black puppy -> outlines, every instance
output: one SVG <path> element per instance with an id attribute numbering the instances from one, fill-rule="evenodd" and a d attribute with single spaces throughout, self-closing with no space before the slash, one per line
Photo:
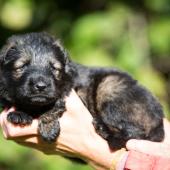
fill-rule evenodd
<path id="1" fill-rule="evenodd" d="M 14 105 L 18 110 L 10 113 L 7 118 L 11 123 L 17 124 L 26 125 L 31 123 L 34 117 L 38 117 L 39 121 L 39 133 L 46 141 L 51 142 L 56 140 L 60 130 L 58 119 L 65 110 L 64 97 L 68 95 L 73 87 L 93 116 L 93 123 L 97 133 L 107 140 L 111 148 L 119 148 L 125 145 L 126 141 L 131 138 L 144 139 L 155 141 L 160 141 L 164 138 L 163 123 L 163 112 L 161 106 L 155 98 L 144 88 L 137 84 L 138 83 L 127 74 L 116 69 L 102 68 L 89 68 L 70 61 L 65 50 L 59 42 L 52 37 L 45 33 L 29 33 L 29 34 L 14 36 L 8 39 L 6 46 L 3 47 L 0 54 L 0 93 L 1 101 L 6 105 Z"/>

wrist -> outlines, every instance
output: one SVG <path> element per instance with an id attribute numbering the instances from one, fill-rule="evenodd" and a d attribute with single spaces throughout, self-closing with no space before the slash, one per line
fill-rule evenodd
<path id="1" fill-rule="evenodd" d="M 124 149 L 118 150 L 119 151 L 111 150 L 110 149 L 106 140 L 105 140 L 98 135 L 97 136 L 96 132 L 92 132 L 88 137 L 88 140 L 86 139 L 84 144 L 85 148 L 84 152 L 81 153 L 85 160 L 93 167 L 98 170 L 106 170 L 111 169 L 111 166 L 114 169 L 116 169 L 116 167 L 120 167 L 124 164 L 125 164 L 126 159 L 122 159 L 124 158 L 127 157 L 128 152 Z M 118 165 L 120 166 L 117 166 Z"/>
<path id="2" fill-rule="evenodd" d="M 112 151 L 110 150 L 108 145 L 106 141 L 96 134 L 94 135 L 92 135 L 90 140 L 86 141 L 86 149 L 84 153 L 84 154 L 86 158 L 88 163 L 93 167 L 98 170 L 105 170 L 110 168 L 112 161 Z"/>

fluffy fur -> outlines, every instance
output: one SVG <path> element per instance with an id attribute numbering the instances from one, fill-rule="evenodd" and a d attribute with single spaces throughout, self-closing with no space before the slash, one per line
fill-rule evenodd
<path id="1" fill-rule="evenodd" d="M 34 117 L 38 117 L 39 121 L 39 125 L 38 130 L 43 139 L 49 142 L 55 141 L 60 131 L 58 119 L 66 109 L 65 106 L 64 97 L 69 94 L 73 87 L 93 116 L 93 123 L 97 133 L 107 140 L 111 148 L 119 148 L 125 145 L 126 141 L 131 138 L 144 139 L 155 141 L 160 141 L 164 138 L 163 123 L 163 113 L 162 108 L 158 101 L 145 88 L 141 86 L 130 76 L 126 73 L 112 68 L 91 68 L 77 64 L 69 60 L 68 56 L 64 48 L 59 41 L 45 33 L 30 33 L 28 34 L 13 36 L 9 38 L 6 44 L 2 49 L 0 55 L 0 94 L 2 103 L 9 106 L 14 105 L 18 111 L 12 112 L 8 115 L 8 119 L 11 123 L 26 125 L 31 123 Z"/>

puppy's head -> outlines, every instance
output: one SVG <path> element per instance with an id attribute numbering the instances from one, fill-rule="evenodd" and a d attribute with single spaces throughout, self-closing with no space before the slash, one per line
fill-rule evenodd
<path id="1" fill-rule="evenodd" d="M 13 36 L 8 39 L 7 43 L 1 51 L 0 56 L 0 73 L 1 79 L 0 86 L 3 86 L 4 89 L 1 90 L 2 96 L 7 98 L 15 103 L 24 104 L 28 104 L 37 106 L 50 104 L 56 101 L 56 99 L 62 97 L 63 93 L 68 89 L 67 85 L 71 83 L 71 79 L 67 72 L 68 60 L 67 55 L 64 49 L 59 42 L 52 37 L 45 33 L 32 33 L 23 35 Z"/>

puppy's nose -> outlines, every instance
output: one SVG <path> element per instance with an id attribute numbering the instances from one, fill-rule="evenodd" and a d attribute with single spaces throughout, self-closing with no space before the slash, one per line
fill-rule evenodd
<path id="1" fill-rule="evenodd" d="M 39 91 L 44 91 L 46 89 L 47 85 L 45 82 L 41 81 L 38 82 L 34 84 L 34 88 Z"/>

